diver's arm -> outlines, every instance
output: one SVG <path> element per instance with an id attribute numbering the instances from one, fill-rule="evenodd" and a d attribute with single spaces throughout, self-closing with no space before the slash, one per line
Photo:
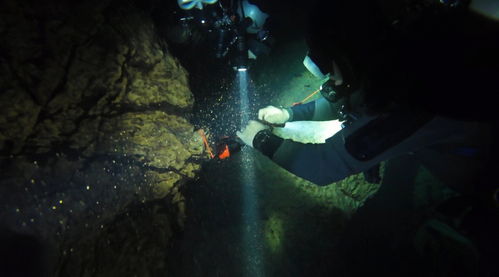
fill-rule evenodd
<path id="1" fill-rule="evenodd" d="M 254 148 L 260 151 L 286 170 L 300 177 L 322 186 L 341 180 L 353 174 L 360 173 L 359 169 L 352 168 L 342 159 L 347 153 L 343 146 L 342 134 L 338 134 L 327 140 L 325 144 L 305 144 L 283 139 L 274 135 L 270 130 L 265 130 L 258 133 L 253 140 L 253 144 Z M 341 153 L 336 148 L 343 148 L 345 153 Z M 366 168 L 372 167 L 366 165 Z"/>
<path id="2" fill-rule="evenodd" d="M 306 120 L 320 121 L 333 120 L 338 118 L 337 113 L 334 108 L 333 104 L 322 97 L 314 101 L 308 103 L 295 106 L 287 109 L 290 115 L 289 121 L 308 121 Z"/>
<path id="3" fill-rule="evenodd" d="M 338 119 L 338 114 L 336 111 L 335 104 L 330 102 L 323 98 L 304 104 L 302 104 L 288 108 L 277 107 L 273 106 L 268 106 L 259 110 L 258 113 L 258 119 L 265 122 L 273 124 L 283 124 L 289 121 L 326 121 Z"/>
<path id="4" fill-rule="evenodd" d="M 390 124 L 390 121 L 381 121 L 379 126 L 391 127 L 382 129 L 388 133 L 383 136 L 378 136 L 380 129 L 376 123 L 374 128 L 367 127 L 376 122 L 377 117 L 364 117 L 354 122 L 331 137 L 323 144 L 305 144 L 283 139 L 272 134 L 270 130 L 265 130 L 258 133 L 253 140 L 254 147 L 273 160 L 277 164 L 294 174 L 318 185 L 326 185 L 343 179 L 351 175 L 366 171 L 381 162 L 410 151 L 416 151 L 426 146 L 444 142 L 459 141 L 475 133 L 478 127 L 475 122 L 463 122 L 441 117 L 429 118 L 421 121 L 407 122 L 410 126 L 406 128 L 398 124 Z M 348 143 L 357 134 L 363 134 L 369 139 L 357 141 L 357 148 Z M 395 140 L 389 141 L 393 136 L 399 137 Z M 369 154 L 365 158 L 358 154 Z M 372 130 L 372 132 L 364 133 L 364 130 Z"/>

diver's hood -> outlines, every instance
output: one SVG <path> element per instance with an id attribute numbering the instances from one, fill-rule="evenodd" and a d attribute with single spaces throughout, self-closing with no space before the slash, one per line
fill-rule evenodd
<path id="1" fill-rule="evenodd" d="M 213 4 L 217 2 L 219 0 L 177 0 L 179 7 L 185 10 L 189 10 L 193 8 L 202 9 L 203 9 L 203 4 Z"/>
<path id="2" fill-rule="evenodd" d="M 266 19 L 270 16 L 269 15 L 263 12 L 255 5 L 251 4 L 246 0 L 245 0 L 241 2 L 242 6 L 242 11 L 240 5 L 237 11 L 238 15 L 242 18 L 248 17 L 252 19 L 252 24 L 245 30 L 249 33 L 253 33 L 254 34 L 260 31 L 265 23 Z"/>

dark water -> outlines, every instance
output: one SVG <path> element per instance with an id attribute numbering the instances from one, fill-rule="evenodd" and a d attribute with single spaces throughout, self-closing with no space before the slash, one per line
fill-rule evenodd
<path id="1" fill-rule="evenodd" d="M 401 157 L 388 163 L 381 188 L 375 196 L 369 200 L 350 219 L 343 211 L 327 208 L 305 195 L 290 183 L 294 180 L 283 174 L 264 157 L 250 149 L 245 149 L 254 159 L 255 178 L 253 183 L 246 183 L 242 177 L 248 168 L 242 154 L 235 157 L 229 162 L 212 162 L 205 165 L 199 181 L 186 187 L 187 210 L 191 216 L 187 220 L 184 233 L 175 239 L 174 252 L 180 253 L 182 262 L 174 265 L 177 276 L 363 276 L 370 274 L 390 276 L 488 276 L 494 270 L 490 258 L 497 240 L 490 232 L 496 225 L 490 225 L 496 216 L 482 209 L 470 215 L 473 223 L 464 222 L 469 233 L 465 236 L 450 228 L 448 233 L 434 220 L 445 220 L 441 217 L 435 217 L 435 210 L 414 200 L 416 195 L 425 195 L 427 201 L 432 197 L 420 191 L 422 187 L 436 186 L 421 179 L 420 162 L 410 157 Z M 249 223 L 244 203 L 248 187 L 254 193 L 257 204 L 256 216 Z M 254 237 L 249 248 L 243 234 L 249 231 Z M 444 186 L 431 192 L 436 198 L 447 190 Z M 466 202 L 458 201 L 448 207 L 459 210 Z M 258 252 L 257 262 L 252 264 L 247 259 Z M 484 253 L 481 257 L 476 253 Z"/>
<path id="2" fill-rule="evenodd" d="M 19 175 L 16 168 L 9 167 L 8 160 L 2 162 L 2 185 L 0 189 L 2 222 L 14 227 L 14 231 L 42 234 L 53 229 L 56 240 L 62 232 L 79 228 L 89 233 L 106 230 L 114 244 L 123 246 L 118 228 L 107 229 L 101 222 L 107 221 L 101 214 L 112 214 L 133 202 L 131 216 L 121 215 L 130 218 L 143 217 L 147 220 L 131 221 L 130 225 L 115 225 L 136 232 L 139 241 L 148 235 L 153 241 L 146 244 L 157 252 L 168 253 L 168 258 L 151 259 L 150 263 L 167 263 L 168 276 L 448 276 L 495 276 L 488 273 L 497 256 L 498 237 L 496 232 L 497 214 L 485 206 L 491 195 L 477 191 L 478 199 L 484 199 L 483 205 L 475 203 L 464 224 L 465 235 L 453 240 L 449 234 L 435 228 L 421 228 L 429 219 L 454 212 L 468 205 L 467 199 L 459 199 L 445 206 L 446 212 L 435 216 L 436 210 L 415 203 L 414 196 L 419 193 L 417 183 L 421 162 L 413 157 L 405 157 L 389 162 L 380 191 L 351 217 L 340 209 L 327 207 L 293 184 L 299 182 L 256 151 L 247 148 L 227 161 L 209 161 L 204 164 L 198 180 L 184 185 L 182 189 L 186 199 L 186 221 L 184 226 L 149 226 L 154 232 L 154 228 L 173 228 L 174 236 L 165 248 L 156 249 L 154 243 L 165 239 L 158 230 L 157 237 L 130 227 L 134 224 L 148 225 L 148 218 L 139 211 L 152 212 L 153 208 L 135 202 L 146 196 L 141 189 L 141 174 L 144 170 L 123 157 L 97 159 L 88 164 L 79 165 L 91 173 L 85 176 L 64 176 L 69 171 L 65 164 L 54 164 L 52 168 L 59 173 L 54 180 L 43 180 L 48 174 L 41 172 L 31 180 L 20 180 L 8 177 Z M 248 102 L 243 111 L 240 106 L 245 101 L 240 94 L 236 72 L 223 60 L 217 60 L 194 48 L 172 49 L 190 73 L 190 84 L 196 100 L 191 120 L 196 127 L 207 130 L 211 143 L 222 136 L 235 134 L 248 118 L 254 118 L 258 109 L 272 102 L 281 92 L 282 84 L 290 80 L 288 63 L 271 66 L 284 50 L 280 47 L 301 31 L 299 23 L 303 18 L 298 16 L 292 25 L 282 24 L 275 28 L 281 39 L 273 50 L 272 56 L 254 63 L 248 77 Z M 5 260 L 20 268 L 26 263 L 38 268 L 37 259 L 43 246 L 35 239 L 20 237 L 27 244 L 10 254 L 10 258 Z M 49 163 L 56 158 L 76 163 L 73 157 L 59 157 L 60 153 L 51 153 L 39 159 L 28 160 L 34 172 L 40 163 Z M 277 19 L 300 14 L 300 8 L 287 5 L 284 10 L 274 9 Z M 492 173 L 480 184 L 485 192 L 498 183 Z M 101 256 L 95 255 L 97 263 L 105 263 L 107 251 Z M 10 234 L 6 234 L 1 246 L 8 245 Z M 440 156 L 429 156 L 428 159 L 443 162 Z M 448 191 L 438 186 L 436 194 L 440 195 Z M 72 248 L 55 250 L 73 252 Z M 465 239 L 473 241 L 471 248 Z M 160 207 L 164 207 L 164 203 L 154 203 Z M 478 261 L 475 250 L 479 250 Z M 418 243 L 424 247 L 417 249 Z"/>
<path id="3" fill-rule="evenodd" d="M 183 263 L 176 268 L 179 276 L 304 276 L 311 274 L 318 276 L 322 273 L 331 272 L 334 267 L 329 261 L 335 254 L 335 247 L 340 229 L 345 219 L 342 212 L 323 208 L 291 185 L 292 179 L 281 173 L 276 174 L 268 171 L 276 168 L 266 158 L 250 149 L 245 149 L 243 153 L 235 157 L 230 161 L 209 163 L 205 165 L 199 181 L 186 187 L 187 210 L 191 216 L 187 220 L 184 233 L 176 240 L 175 251 L 181 253 Z M 255 179 L 249 182 L 240 177 L 248 174 L 248 160 L 243 159 L 249 155 L 253 156 Z M 255 203 L 244 203 L 249 199 Z"/>

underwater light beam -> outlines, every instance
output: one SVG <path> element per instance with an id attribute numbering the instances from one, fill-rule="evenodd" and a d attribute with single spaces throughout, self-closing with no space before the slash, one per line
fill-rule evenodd
<path id="1" fill-rule="evenodd" d="M 238 78 L 237 82 L 240 99 L 240 109 L 241 113 L 240 128 L 242 128 L 246 125 L 250 118 L 249 104 L 248 87 L 249 87 L 248 82 L 248 72 L 245 70 L 241 70 L 244 68 L 239 68 L 237 74 Z"/>
<path id="2" fill-rule="evenodd" d="M 243 239 L 244 263 L 245 275 L 255 277 L 264 276 L 263 271 L 263 252 L 262 228 L 260 228 L 258 212 L 258 201 L 256 191 L 254 164 L 254 159 L 253 152 L 249 151 L 243 151 L 249 149 L 244 149 L 241 153 L 241 163 L 243 167 L 241 170 L 241 175 L 243 187 L 242 191 L 243 195 Z M 248 72 L 245 70 L 238 70 L 237 75 L 237 81 L 240 100 L 240 110 L 241 114 L 240 129 L 244 127 L 250 119 L 250 109 L 248 93 Z"/>

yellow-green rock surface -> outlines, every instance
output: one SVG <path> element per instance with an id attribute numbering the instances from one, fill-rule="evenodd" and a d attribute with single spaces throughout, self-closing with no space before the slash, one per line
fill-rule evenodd
<path id="1" fill-rule="evenodd" d="M 185 219 L 185 206 L 181 186 L 188 181 L 195 179 L 203 152 L 202 141 L 188 120 L 194 101 L 188 82 L 188 73 L 171 54 L 148 13 L 135 3 L 106 0 L 100 1 L 7 1 L 0 3 L 0 160 L 2 168 L 0 175 L 0 192 L 4 198 L 0 212 L 1 223 L 17 232 L 40 235 L 43 240 L 54 242 L 61 264 L 56 265 L 57 276 L 107 276 L 111 273 L 122 277 L 126 268 L 117 269 L 134 259 L 119 250 L 139 252 L 150 244 L 158 243 L 167 246 L 172 235 L 181 228 Z M 127 218 L 128 206 L 141 204 L 146 209 L 167 209 L 134 216 L 148 218 L 157 225 L 157 236 L 148 240 L 140 236 L 126 237 L 135 232 L 150 232 L 154 230 L 134 226 L 134 218 Z M 136 276 L 153 276 L 164 269 L 164 264 L 148 270 L 145 258 L 133 264 Z M 99 266 L 92 257 L 94 248 L 100 249 L 98 255 L 115 257 L 111 266 Z M 107 250 L 105 240 L 110 232 L 118 232 L 123 238 L 109 238 L 112 245 Z"/>

